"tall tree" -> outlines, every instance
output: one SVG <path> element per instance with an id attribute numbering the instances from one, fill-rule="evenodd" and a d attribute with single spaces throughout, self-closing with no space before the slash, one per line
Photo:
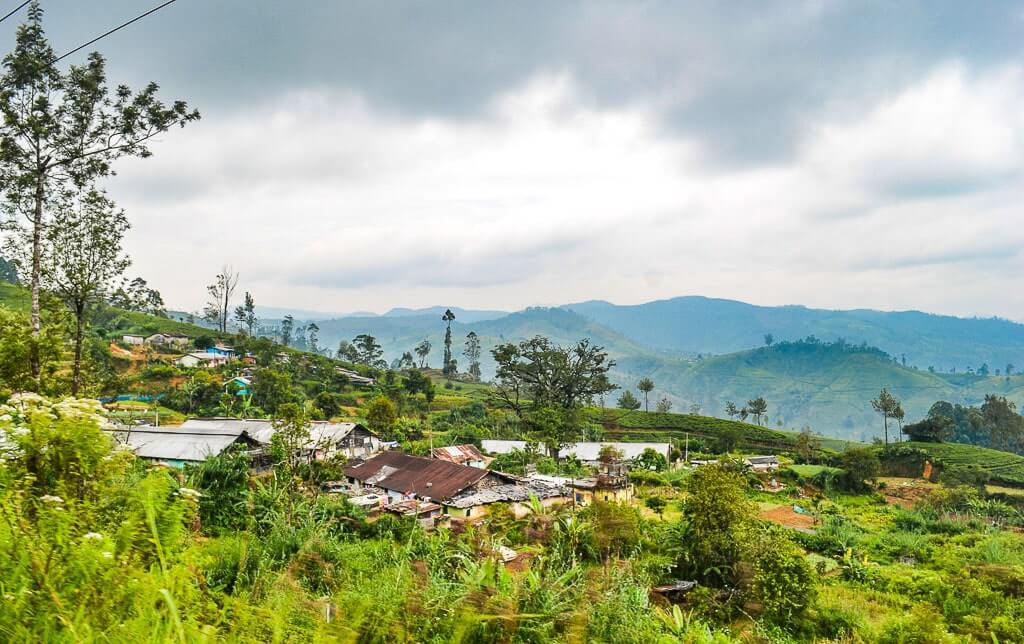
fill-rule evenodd
<path id="1" fill-rule="evenodd" d="M 420 368 L 427 368 L 427 360 L 432 346 L 429 340 L 424 339 L 414 350 L 420 361 Z"/>
<path id="2" fill-rule="evenodd" d="M 739 410 L 736 405 L 733 401 L 727 401 L 725 405 L 725 412 L 731 419 L 735 419 L 739 414 Z"/>
<path id="3" fill-rule="evenodd" d="M 481 348 L 480 340 L 475 331 L 470 331 L 466 337 L 465 346 L 463 354 L 467 358 L 468 364 L 468 371 L 474 381 L 481 381 L 481 368 L 480 364 Z"/>
<path id="4" fill-rule="evenodd" d="M 54 224 L 47 231 L 47 244 L 49 248 L 42 270 L 43 282 L 54 292 L 58 294 L 72 312 L 75 321 L 71 395 L 77 395 L 80 390 L 83 337 L 93 305 L 105 297 L 111 287 L 131 262 L 122 252 L 122 240 L 129 227 L 126 217 L 106 195 L 96 190 L 91 190 L 79 198 L 73 193 L 66 194 L 61 207 L 55 215 Z"/>
<path id="5" fill-rule="evenodd" d="M 4 58 L 0 86 L 0 185 L 4 198 L 3 207 L 9 222 L 23 228 L 19 215 L 26 217 L 30 260 L 31 320 L 33 336 L 40 335 L 40 295 L 48 214 L 56 196 L 68 185 L 79 191 L 112 173 L 112 164 L 123 156 L 150 157 L 148 142 L 161 133 L 199 118 L 197 110 L 190 111 L 183 100 L 165 106 L 157 97 L 158 85 L 150 83 L 138 93 L 121 84 L 111 95 L 106 76 L 106 62 L 98 52 L 90 53 L 84 66 L 71 65 L 65 73 L 56 67 L 57 58 L 44 33 L 42 8 L 36 0 L 29 6 L 27 22 L 18 27 L 14 50 Z M 34 375 L 39 376 L 39 357 L 34 354 L 31 361 Z"/>
<path id="6" fill-rule="evenodd" d="M 402 353 L 401 357 L 398 359 L 396 368 L 400 370 L 411 370 L 415 368 L 415 363 L 411 352 L 406 351 Z"/>
<path id="7" fill-rule="evenodd" d="M 362 364 L 373 367 L 380 367 L 382 361 L 383 351 L 381 346 L 376 340 L 374 336 L 367 334 L 360 334 L 355 337 L 352 343 L 356 351 L 357 358 L 356 361 Z"/>
<path id="8" fill-rule="evenodd" d="M 444 340 L 443 374 L 449 378 L 454 375 L 455 369 L 452 357 L 451 344 L 451 324 L 455 319 L 455 314 L 449 309 L 447 309 L 441 319 L 446 323 L 446 330 Z"/>
<path id="9" fill-rule="evenodd" d="M 281 326 L 281 336 L 282 344 L 287 347 L 291 344 L 294 327 L 294 320 L 293 316 L 289 314 L 284 316 Z"/>
<path id="10" fill-rule="evenodd" d="M 204 312 L 205 318 L 214 323 L 223 334 L 227 330 L 230 302 L 238 282 L 239 276 L 231 266 L 225 265 L 215 279 L 214 283 L 207 286 L 209 300 Z"/>
<path id="11" fill-rule="evenodd" d="M 648 377 L 644 377 L 638 382 L 637 389 L 644 394 L 644 404 L 645 412 L 649 412 L 648 398 L 651 391 L 652 392 L 654 388 L 654 383 L 652 379 Z"/>
<path id="12" fill-rule="evenodd" d="M 319 353 L 320 350 L 318 346 L 319 334 L 319 326 L 314 322 L 310 322 L 306 329 L 308 335 L 307 350 L 313 353 Z"/>
<path id="13" fill-rule="evenodd" d="M 166 317 L 165 304 L 161 294 L 158 290 L 149 287 L 147 281 L 141 277 L 135 277 L 129 284 L 120 286 L 112 295 L 110 301 L 112 305 L 127 310 L 141 312 L 160 317 Z"/>
<path id="14" fill-rule="evenodd" d="M 744 409 L 749 414 L 754 416 L 756 424 L 760 427 L 762 418 L 767 412 L 768 406 L 766 400 L 760 396 L 752 400 L 748 400 L 747 405 Z"/>
<path id="15" fill-rule="evenodd" d="M 571 410 L 593 402 L 594 398 L 618 388 L 608 380 L 608 372 L 614 366 L 603 347 L 591 344 L 589 340 L 583 340 L 571 347 L 562 347 L 552 344 L 549 339 L 538 336 L 517 344 L 508 343 L 497 346 L 491 351 L 496 363 L 496 387 L 491 397 L 494 402 L 513 411 L 522 419 L 528 411 L 550 407 Z"/>
<path id="16" fill-rule="evenodd" d="M 772 346 L 774 342 L 774 338 L 773 334 L 769 333 L 764 335 L 764 342 L 765 346 L 770 347 Z"/>
<path id="17" fill-rule="evenodd" d="M 875 412 L 879 413 L 883 418 L 883 423 L 885 440 L 885 444 L 888 444 L 888 419 L 895 418 L 897 411 L 901 408 L 899 400 L 884 388 L 880 392 L 878 398 L 871 400 L 871 405 Z"/>
<path id="18" fill-rule="evenodd" d="M 246 291 L 244 297 L 244 303 L 236 308 L 234 312 L 235 319 L 239 326 L 246 328 L 249 336 L 252 338 L 257 321 L 255 310 L 254 299 L 250 292 Z"/>

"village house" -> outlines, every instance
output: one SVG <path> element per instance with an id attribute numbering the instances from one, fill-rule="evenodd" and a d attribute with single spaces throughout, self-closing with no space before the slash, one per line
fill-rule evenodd
<path id="1" fill-rule="evenodd" d="M 433 458 L 478 468 L 486 468 L 493 459 L 483 455 L 475 445 L 468 444 L 435 448 L 430 452 Z"/>
<path id="2" fill-rule="evenodd" d="M 762 455 L 758 456 L 749 456 L 744 459 L 749 466 L 755 471 L 763 472 L 766 471 L 772 471 L 778 469 L 780 465 L 777 457 L 773 455 Z"/>
<path id="3" fill-rule="evenodd" d="M 187 347 L 191 340 L 185 335 L 169 333 L 156 333 L 145 338 L 145 344 L 157 346 L 161 346 L 180 349 Z"/>
<path id="4" fill-rule="evenodd" d="M 232 358 L 236 356 L 233 347 L 219 343 L 206 349 L 206 352 L 227 358 Z"/>
<path id="5" fill-rule="evenodd" d="M 530 480 L 545 482 L 554 485 L 561 485 L 572 489 L 574 502 L 578 504 L 587 505 L 596 501 L 609 502 L 628 502 L 632 500 L 634 489 L 626 476 L 618 476 L 603 474 L 587 477 L 573 478 L 545 475 L 535 473 L 528 475 Z"/>
<path id="6" fill-rule="evenodd" d="M 222 366 L 228 362 L 228 357 L 214 353 L 206 352 L 193 352 L 184 355 L 176 359 L 175 363 L 180 366 L 188 368 L 202 368 L 211 369 L 217 367 Z"/>
<path id="7" fill-rule="evenodd" d="M 383 490 L 391 501 L 388 505 L 410 500 L 426 501 L 440 505 L 444 514 L 455 518 L 474 519 L 484 516 L 490 504 L 507 503 L 518 517 L 526 514 L 531 497 L 535 497 L 546 507 L 568 503 L 571 499 L 568 488 L 537 481 L 528 481 L 503 473 L 457 464 L 446 460 L 423 458 L 396 451 L 385 451 L 359 464 L 344 468 L 344 473 L 349 482 Z"/>
<path id="8" fill-rule="evenodd" d="M 234 446 L 240 446 L 250 458 L 257 462 L 262 456 L 264 446 L 244 431 L 237 431 L 233 428 L 199 427 L 161 427 L 145 426 L 136 428 L 119 428 L 108 431 L 117 443 L 132 451 L 138 457 L 178 468 L 191 464 L 199 463 L 219 454 Z"/>
<path id="9" fill-rule="evenodd" d="M 145 343 L 145 337 L 140 335 L 128 334 L 122 335 L 121 342 L 124 344 L 134 346 L 139 346 Z"/>
<path id="10" fill-rule="evenodd" d="M 244 376 L 236 376 L 224 382 L 223 385 L 225 393 L 230 393 L 233 387 L 236 396 L 244 396 L 251 393 L 252 383 L 251 379 Z"/>
<path id="11" fill-rule="evenodd" d="M 762 472 L 773 471 L 781 467 L 777 457 L 773 455 L 760 455 L 747 457 L 740 459 L 755 472 Z M 689 464 L 695 467 L 717 464 L 719 459 L 692 459 Z"/>
<path id="12" fill-rule="evenodd" d="M 334 423 L 326 421 L 311 421 L 308 426 L 309 438 L 305 444 L 306 457 L 312 460 L 322 460 L 338 456 L 348 458 L 368 458 L 382 449 L 380 438 L 373 432 L 360 423 Z M 230 432 L 247 434 L 264 447 L 269 447 L 273 435 L 276 431 L 271 421 L 262 419 L 207 418 L 196 418 L 188 420 L 179 427 L 183 430 L 193 430 Z"/>
<path id="13" fill-rule="evenodd" d="M 621 453 L 623 461 L 630 462 L 637 460 L 647 449 L 652 449 L 663 456 L 669 463 L 671 452 L 671 445 L 667 443 L 639 442 L 579 442 L 559 450 L 559 460 L 573 455 L 584 464 L 595 468 L 601 465 L 600 453 L 602 448 L 606 446 L 611 446 Z M 528 445 L 525 441 L 513 440 L 483 440 L 481 444 L 484 452 L 491 454 L 507 454 L 517 450 L 524 451 Z"/>
<path id="14" fill-rule="evenodd" d="M 374 378 L 367 377 L 349 369 L 339 366 L 335 367 L 335 372 L 347 379 L 352 384 L 367 386 L 373 386 L 375 382 Z"/>

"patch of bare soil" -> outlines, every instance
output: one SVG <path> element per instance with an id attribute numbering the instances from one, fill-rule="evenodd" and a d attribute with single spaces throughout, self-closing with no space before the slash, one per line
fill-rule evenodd
<path id="1" fill-rule="evenodd" d="M 884 494 L 887 503 L 905 508 L 912 508 L 915 504 L 928 494 L 935 485 L 922 479 L 887 479 Z"/>
<path id="2" fill-rule="evenodd" d="M 765 520 L 790 528 L 799 529 L 813 529 L 816 524 L 816 520 L 812 516 L 796 512 L 792 507 L 787 505 L 764 511 L 760 513 L 760 517 Z"/>

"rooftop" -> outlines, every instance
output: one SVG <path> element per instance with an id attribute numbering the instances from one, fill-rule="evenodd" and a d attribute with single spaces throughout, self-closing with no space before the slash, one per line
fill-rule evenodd
<path id="1" fill-rule="evenodd" d="M 671 447 L 670 443 L 632 442 L 580 442 L 559 451 L 559 457 L 564 458 L 570 455 L 575 455 L 580 461 L 597 461 L 602 447 L 610 445 L 623 452 L 623 459 L 632 460 L 640 457 L 647 448 L 653 449 L 667 458 L 669 457 Z M 524 450 L 526 446 L 526 441 L 506 440 L 482 440 L 482 446 L 485 452 L 502 454 L 509 453 L 515 449 Z"/>
<path id="2" fill-rule="evenodd" d="M 434 448 L 431 453 L 434 458 L 462 464 L 468 461 L 481 461 L 486 462 L 490 460 L 482 454 L 476 446 L 471 444 L 465 444 L 463 445 L 456 445 Z"/>
<path id="3" fill-rule="evenodd" d="M 418 457 L 395 451 L 386 451 L 368 459 L 361 464 L 345 468 L 344 475 L 386 489 L 405 494 L 414 494 L 421 497 L 445 501 L 482 479 L 489 474 L 497 474 L 486 470 L 457 464 L 443 460 Z M 505 475 L 497 475 L 512 480 Z"/>

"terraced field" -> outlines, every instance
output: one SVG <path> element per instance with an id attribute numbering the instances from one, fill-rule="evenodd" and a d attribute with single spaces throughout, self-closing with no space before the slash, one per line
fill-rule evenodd
<path id="1" fill-rule="evenodd" d="M 714 440 L 724 431 L 731 429 L 739 430 L 741 447 L 773 452 L 791 450 L 798 436 L 796 432 L 781 431 L 742 422 L 698 415 L 649 412 L 617 409 L 593 409 L 590 414 L 593 421 L 602 425 L 608 438 L 625 441 L 646 441 L 655 442 L 677 439 L 682 440 L 686 435 Z M 823 448 L 841 451 L 856 443 L 835 439 L 819 438 Z"/>
<path id="2" fill-rule="evenodd" d="M 1024 487 L 1024 457 L 1016 454 L 969 445 L 950 443 L 929 443 L 913 442 L 908 444 L 926 451 L 946 465 L 977 465 L 990 472 L 993 482 L 1016 487 Z"/>

